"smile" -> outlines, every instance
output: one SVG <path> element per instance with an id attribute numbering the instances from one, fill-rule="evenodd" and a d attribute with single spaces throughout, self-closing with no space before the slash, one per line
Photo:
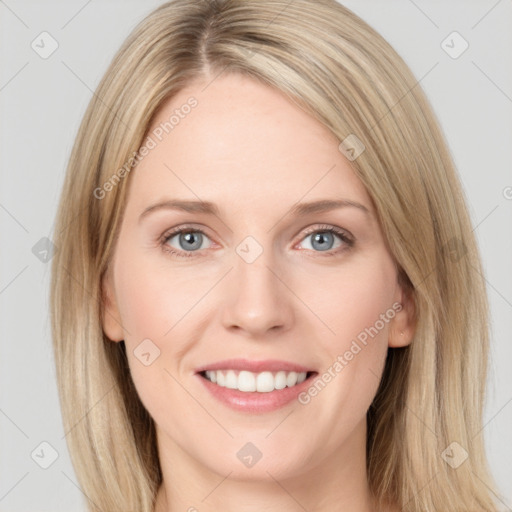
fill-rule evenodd
<path id="1" fill-rule="evenodd" d="M 218 386 L 243 392 L 249 392 L 268 393 L 277 390 L 293 387 L 305 381 L 314 372 L 276 371 L 278 372 L 264 371 L 257 373 L 249 371 L 228 369 L 226 370 L 208 370 L 200 373 L 202 376 Z"/>
<path id="2" fill-rule="evenodd" d="M 228 359 L 196 368 L 195 377 L 199 379 L 201 386 L 209 396 L 231 409 L 240 412 L 252 414 L 259 414 L 268 413 L 282 408 L 295 402 L 299 394 L 309 387 L 318 373 L 300 364 L 281 360 L 264 360 L 254 361 L 243 359 Z"/>

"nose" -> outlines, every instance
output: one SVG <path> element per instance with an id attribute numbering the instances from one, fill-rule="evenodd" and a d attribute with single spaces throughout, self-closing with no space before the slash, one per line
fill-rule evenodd
<path id="1" fill-rule="evenodd" d="M 234 266 L 227 280 L 223 304 L 222 323 L 227 330 L 243 332 L 247 337 L 260 338 L 266 336 L 269 331 L 282 333 L 291 328 L 294 319 L 293 312 L 293 299 L 294 295 L 287 286 L 283 270 L 278 268 L 268 255 L 270 251 L 265 251 L 254 261 L 249 263 L 235 253 Z"/>

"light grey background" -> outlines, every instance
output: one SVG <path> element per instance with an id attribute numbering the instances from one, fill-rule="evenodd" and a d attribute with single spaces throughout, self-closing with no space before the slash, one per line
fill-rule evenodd
<path id="1" fill-rule="evenodd" d="M 78 0 L 55 2 L 0 0 L 0 117 L 1 142 L 0 221 L 1 231 L 0 302 L 1 324 L 0 391 L 0 512 L 85 511 L 85 498 L 79 490 L 66 447 L 58 401 L 52 356 L 48 307 L 49 264 L 41 262 L 31 250 L 42 237 L 52 238 L 54 218 L 66 165 L 78 125 L 93 92 L 117 48 L 139 20 L 162 2 L 158 1 Z M 401 0 L 345 0 L 341 1 L 379 31 L 406 60 L 426 92 L 440 120 L 463 182 L 484 262 L 492 315 L 492 355 L 484 433 L 491 466 L 499 486 L 493 490 L 501 501 L 502 510 L 512 509 L 512 373 L 509 368 L 512 361 L 512 154 L 512 2 L 508 0 L 451 1 Z M 455 30 L 469 43 L 469 48 L 455 60 L 446 53 L 440 44 Z M 45 30 L 58 42 L 58 49 L 45 60 L 30 47 Z M 47 470 L 37 465 L 51 462 L 52 450 L 40 442 L 48 442 L 59 455 Z M 447 42 L 452 52 L 462 47 L 452 36 Z"/>

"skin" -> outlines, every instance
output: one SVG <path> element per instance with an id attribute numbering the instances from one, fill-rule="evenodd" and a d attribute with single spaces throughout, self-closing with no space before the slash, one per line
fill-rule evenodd
<path id="1" fill-rule="evenodd" d="M 131 373 L 140 398 L 155 421 L 164 482 L 157 496 L 156 512 L 199 511 L 334 511 L 368 512 L 378 510 L 370 499 L 365 467 L 366 413 L 377 391 L 388 347 L 404 346 L 411 343 L 413 306 L 397 282 L 397 274 L 370 197 L 338 147 L 339 141 L 322 125 L 277 91 L 249 78 L 224 73 L 211 82 L 211 77 L 191 84 L 164 104 L 153 123 L 151 131 L 194 95 L 199 104 L 132 171 L 130 191 L 112 261 L 103 285 L 105 296 L 104 332 L 112 342 L 125 341 Z M 281 359 L 301 364 L 322 373 L 347 351 L 358 334 L 375 323 L 396 302 L 404 307 L 306 406 L 295 401 L 276 411 L 259 414 L 234 411 L 211 397 L 194 372 L 198 366 L 228 358 Z M 210 201 L 219 207 L 219 216 L 162 209 L 138 219 L 147 206 L 169 198 Z M 187 254 L 187 244 L 177 235 L 163 243 L 160 238 L 172 228 L 186 225 L 205 230 L 202 247 L 181 258 L 163 251 L 165 245 Z M 362 204 L 369 212 L 352 206 L 295 218 L 289 212 L 296 203 L 341 198 Z M 324 243 L 325 252 L 312 243 L 315 232 L 304 233 L 308 227 L 320 232 L 327 224 L 349 232 L 355 241 L 351 248 L 335 234 Z M 139 343 L 148 338 L 160 349 L 160 355 L 147 367 L 133 354 Z M 264 251 L 250 264 L 236 253 L 237 246 L 250 234 Z M 249 469 L 235 455 L 249 441 L 263 453 L 261 459 Z"/>

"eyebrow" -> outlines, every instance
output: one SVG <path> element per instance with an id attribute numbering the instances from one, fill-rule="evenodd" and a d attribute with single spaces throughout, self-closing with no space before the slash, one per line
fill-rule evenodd
<path id="1" fill-rule="evenodd" d="M 149 206 L 142 212 L 139 218 L 139 222 L 151 213 L 156 211 L 168 209 L 182 211 L 190 213 L 197 213 L 220 216 L 219 208 L 213 203 L 206 201 L 169 199 Z M 290 210 L 290 214 L 299 217 L 314 213 L 320 213 L 346 207 L 354 207 L 370 215 L 369 209 L 365 206 L 357 202 L 345 199 L 335 200 L 326 199 L 304 203 L 298 203 Z"/>

